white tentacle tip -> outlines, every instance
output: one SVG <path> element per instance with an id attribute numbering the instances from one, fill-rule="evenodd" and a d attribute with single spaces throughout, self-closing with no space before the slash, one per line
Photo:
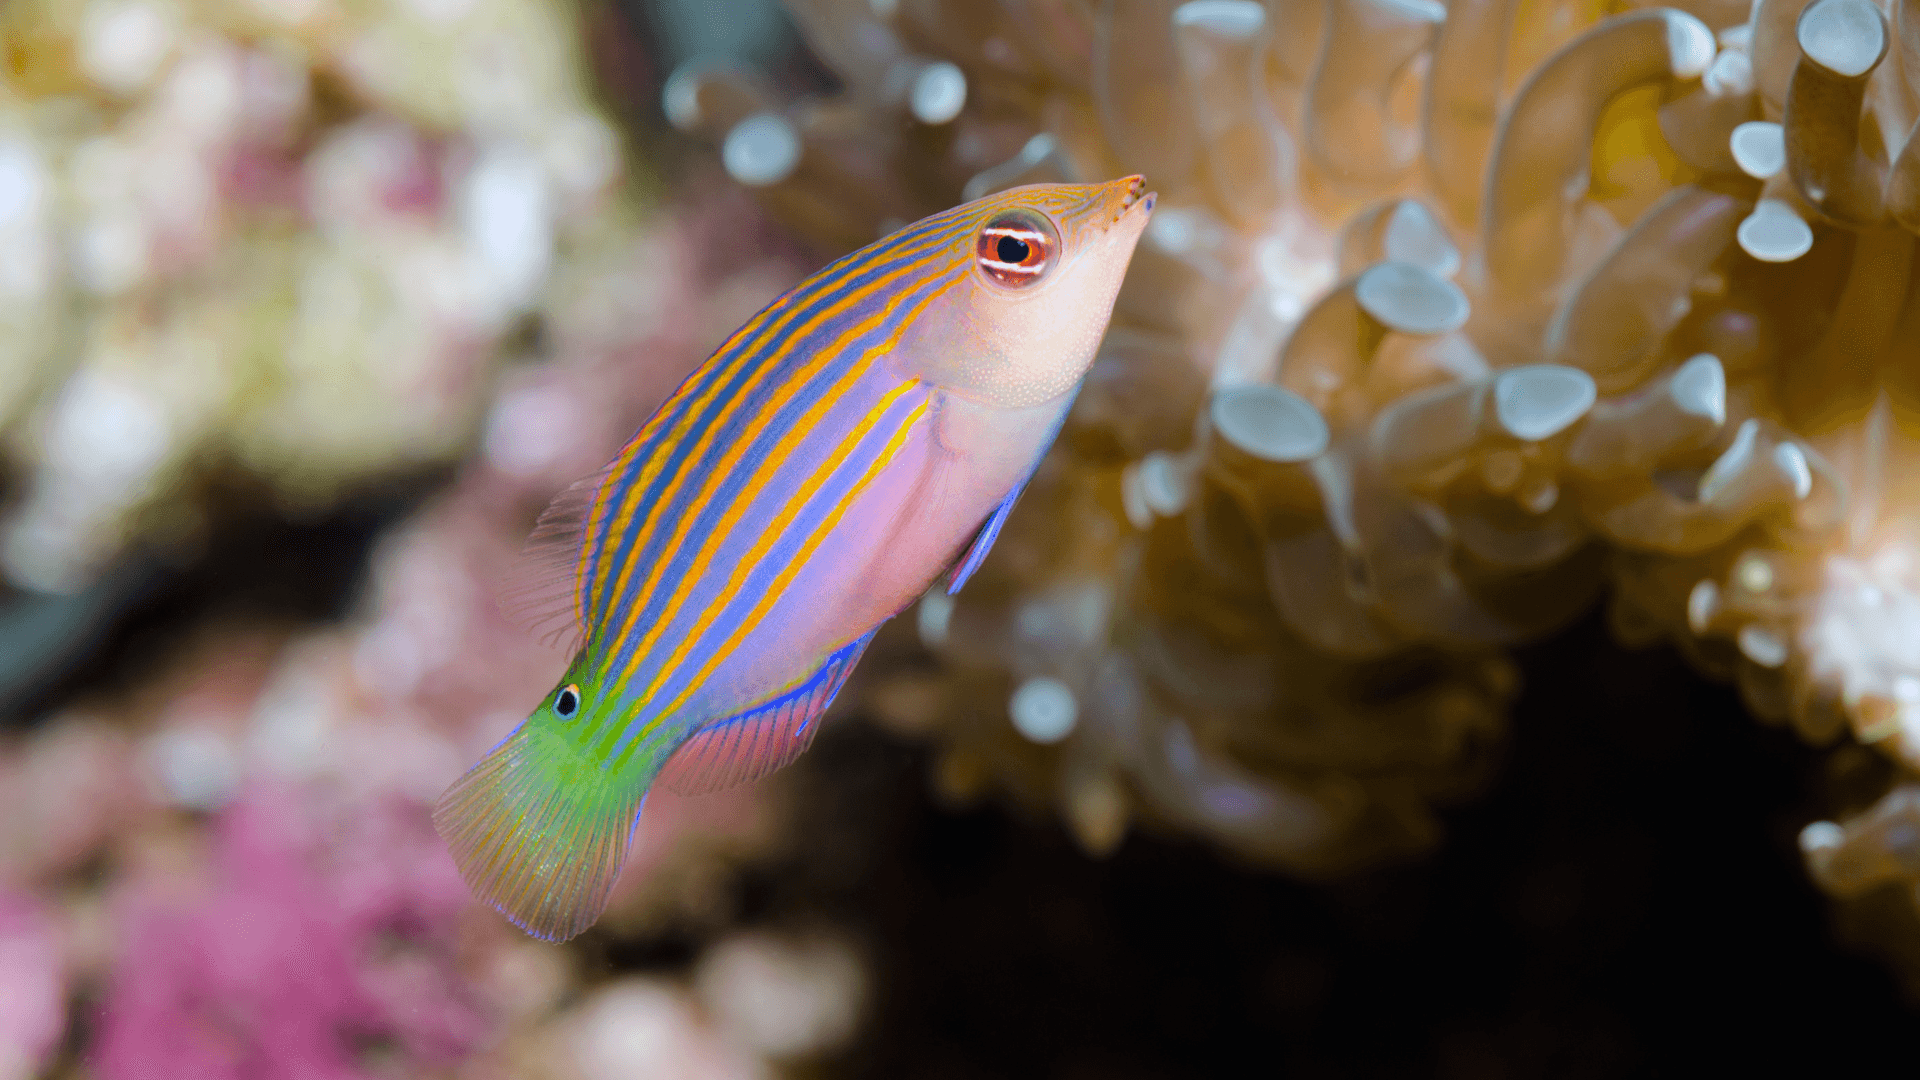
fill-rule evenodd
<path id="1" fill-rule="evenodd" d="M 1751 60 L 1745 52 L 1723 48 L 1702 78 L 1702 87 L 1710 96 L 1723 99 L 1740 97 L 1752 92 L 1755 84 Z"/>
<path id="2" fill-rule="evenodd" d="M 1396 204 L 1389 219 L 1383 239 L 1383 249 L 1388 260 L 1418 266 L 1444 278 L 1451 278 L 1460 268 L 1461 260 L 1459 252 L 1429 209 L 1416 199 L 1403 199 Z"/>
<path id="3" fill-rule="evenodd" d="M 690 131 L 699 121 L 698 94 L 699 79 L 707 67 L 697 61 L 682 64 L 674 70 L 666 81 L 662 91 L 662 104 L 663 110 L 670 123 L 679 131 Z"/>
<path id="4" fill-rule="evenodd" d="M 1749 418 L 1737 429 L 1733 440 L 1700 478 L 1697 488 L 1697 501 L 1710 504 L 1750 462 L 1758 436 L 1759 426 L 1757 420 Z"/>
<path id="5" fill-rule="evenodd" d="M 1796 444 L 1784 441 L 1773 448 L 1773 460 L 1782 477 L 1791 485 L 1796 499 L 1805 499 L 1812 493 L 1813 477 L 1805 452 Z"/>
<path id="6" fill-rule="evenodd" d="M 1783 127 L 1777 123 L 1765 121 L 1751 121 L 1736 125 L 1729 138 L 1729 150 L 1737 166 L 1753 179 L 1766 180 L 1779 173 L 1786 163 L 1786 156 Z"/>
<path id="7" fill-rule="evenodd" d="M 1266 13 L 1264 7 L 1253 0 L 1190 0 L 1176 8 L 1173 14 L 1173 22 L 1176 27 L 1188 27 L 1209 32 L 1228 39 L 1251 39 L 1266 25 Z"/>
<path id="8" fill-rule="evenodd" d="M 1437 25 L 1443 23 L 1446 17 L 1446 7 L 1435 0 L 1369 0 L 1374 6 L 1399 16 L 1409 22 L 1427 22 Z"/>
<path id="9" fill-rule="evenodd" d="M 798 134 L 786 119 L 774 113 L 758 113 L 743 120 L 727 134 L 722 147 L 722 162 L 729 175 L 742 184 L 751 187 L 767 186 L 783 180 L 793 172 L 800 160 L 801 146 Z"/>
<path id="10" fill-rule="evenodd" d="M 1279 387 L 1255 384 L 1220 390 L 1212 398 L 1209 413 L 1214 429 L 1222 438 L 1252 456 L 1275 463 L 1298 463 L 1310 460 L 1325 451 L 1331 437 L 1325 420 L 1313 405 L 1292 392 Z"/>
<path id="11" fill-rule="evenodd" d="M 1464 293 L 1454 284 L 1425 267 L 1386 261 L 1364 270 L 1355 284 L 1355 297 L 1361 308 L 1389 329 L 1403 333 L 1422 335 L 1448 333 L 1464 325 L 1470 313 L 1469 303 Z"/>
<path id="12" fill-rule="evenodd" d="M 1666 14 L 1670 70 L 1675 78 L 1690 79 L 1702 76 L 1713 63 L 1717 50 L 1713 32 L 1698 17 L 1676 10 L 1667 10 Z"/>
<path id="13" fill-rule="evenodd" d="M 1531 442 L 1543 440 L 1561 432 L 1584 416 L 1597 399 L 1597 388 L 1591 376 L 1579 369 L 1556 365 L 1530 365 L 1508 370 L 1496 378 L 1493 390 L 1496 416 L 1502 428 L 1515 438 Z"/>
<path id="14" fill-rule="evenodd" d="M 949 62 L 941 61 L 928 65 L 915 76 L 909 93 L 909 108 L 915 118 L 925 124 L 936 126 L 952 121 L 960 114 L 967 100 L 968 86 L 966 77 L 960 68 Z"/>
<path id="15" fill-rule="evenodd" d="M 1669 386 L 1670 398 L 1677 409 L 1684 414 L 1709 420 L 1717 426 L 1725 422 L 1726 410 L 1726 380 L 1723 364 L 1711 353 L 1700 353 L 1689 359 L 1677 369 Z"/>
<path id="16" fill-rule="evenodd" d="M 1756 623 L 1750 623 L 1740 629 L 1736 636 L 1736 644 L 1742 654 L 1750 661 L 1763 668 L 1776 669 L 1785 665 L 1790 656 L 1789 646 L 1778 634 Z"/>
<path id="17" fill-rule="evenodd" d="M 1711 626 L 1712 622 L 1720 607 L 1720 590 L 1713 580 L 1703 578 L 1695 584 L 1687 599 L 1687 617 L 1689 628 L 1696 636 L 1705 634 Z"/>
<path id="18" fill-rule="evenodd" d="M 1810 226 L 1784 201 L 1763 198 L 1737 228 L 1737 239 L 1742 249 L 1754 259 L 1765 262 L 1783 263 L 1792 261 L 1806 254 L 1813 245 L 1813 234 Z"/>
<path id="19" fill-rule="evenodd" d="M 1024 737 L 1037 744 L 1048 745 L 1062 741 L 1072 732 L 1077 722 L 1078 704 L 1072 689 L 1062 681 L 1048 676 L 1039 676 L 1027 680 L 1016 689 L 1009 702 L 1009 716 L 1014 726 Z"/>
<path id="20" fill-rule="evenodd" d="M 1867 74 L 1882 60 L 1887 47 L 1887 31 L 1879 9 L 1869 0 L 1818 0 L 1801 15 L 1796 32 L 1798 43 L 1807 58 L 1840 76 L 1851 78 Z"/>
<path id="21" fill-rule="evenodd" d="M 1845 840 L 1845 830 L 1835 822 L 1822 820 L 1810 823 L 1801 830 L 1797 841 L 1804 856 L 1835 849 Z"/>

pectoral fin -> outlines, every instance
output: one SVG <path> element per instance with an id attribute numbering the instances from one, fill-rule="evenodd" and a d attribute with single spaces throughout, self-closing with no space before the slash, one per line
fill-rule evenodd
<path id="1" fill-rule="evenodd" d="M 952 572 L 947 589 L 947 595 L 955 595 L 977 570 L 987 556 L 1025 486 L 1024 480 L 1018 484 L 997 507 L 979 531 L 971 544 Z"/>
<path id="2" fill-rule="evenodd" d="M 947 590 L 948 595 L 955 595 L 976 572 L 987 556 L 1016 503 L 1063 427 L 1074 396 L 1078 391 L 1078 386 L 1060 406 L 1050 420 L 1045 438 L 1038 442 L 1034 457 L 1019 479 L 977 532 L 974 539 L 951 573 Z"/>

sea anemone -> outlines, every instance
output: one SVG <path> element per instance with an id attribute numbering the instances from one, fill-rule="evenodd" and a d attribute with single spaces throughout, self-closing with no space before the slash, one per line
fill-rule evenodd
<path id="1" fill-rule="evenodd" d="M 789 225 L 828 249 L 847 248 L 954 201 L 1023 183 L 1145 174 L 1163 197 L 1067 428 L 974 586 L 921 601 L 917 627 L 938 674 L 882 677 L 868 691 L 877 714 L 942 742 L 941 780 L 969 791 L 991 778 L 1058 806 L 1088 849 L 1110 849 L 1134 814 L 1178 823 L 1270 864 L 1316 874 L 1419 850 L 1435 840 L 1434 803 L 1471 792 L 1484 776 L 1515 681 L 1504 648 L 1551 633 L 1604 597 L 1615 633 L 1630 645 L 1669 640 L 1708 673 L 1735 681 L 1754 714 L 1822 747 L 1849 739 L 1883 753 L 1895 778 L 1920 768 L 1920 303 L 1913 272 L 1920 186 L 1920 6 L 1909 0 L 1693 0 L 1670 7 L 1513 0 L 965 0 L 790 0 L 809 45 L 844 85 L 835 96 L 783 102 L 751 69 L 696 60 L 674 73 L 663 102 L 673 124 L 717 144 L 724 167 Z M 1816 823 L 1803 840 L 1815 878 L 1835 893 L 1920 878 L 1918 787 L 1901 782 L 1853 824 Z"/>

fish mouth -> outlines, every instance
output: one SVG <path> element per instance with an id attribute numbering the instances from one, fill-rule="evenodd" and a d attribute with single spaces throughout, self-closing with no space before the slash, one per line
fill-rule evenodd
<path id="1" fill-rule="evenodd" d="M 1114 182 L 1126 185 L 1113 218 L 1109 224 L 1118 222 L 1139 207 L 1142 217 L 1150 215 L 1157 199 L 1157 193 L 1147 191 L 1144 175 L 1135 174 Z"/>

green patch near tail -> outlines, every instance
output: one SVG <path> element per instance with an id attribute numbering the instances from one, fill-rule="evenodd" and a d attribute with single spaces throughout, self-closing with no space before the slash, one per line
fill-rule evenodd
<path id="1" fill-rule="evenodd" d="M 627 857 L 631 835 L 647 786 L 638 770 L 611 771 L 590 760 L 555 733 L 528 722 L 443 793 L 434 811 L 434 821 L 471 890 L 531 935 L 551 941 L 567 940 L 591 926 L 603 911 L 616 878 Z"/>

